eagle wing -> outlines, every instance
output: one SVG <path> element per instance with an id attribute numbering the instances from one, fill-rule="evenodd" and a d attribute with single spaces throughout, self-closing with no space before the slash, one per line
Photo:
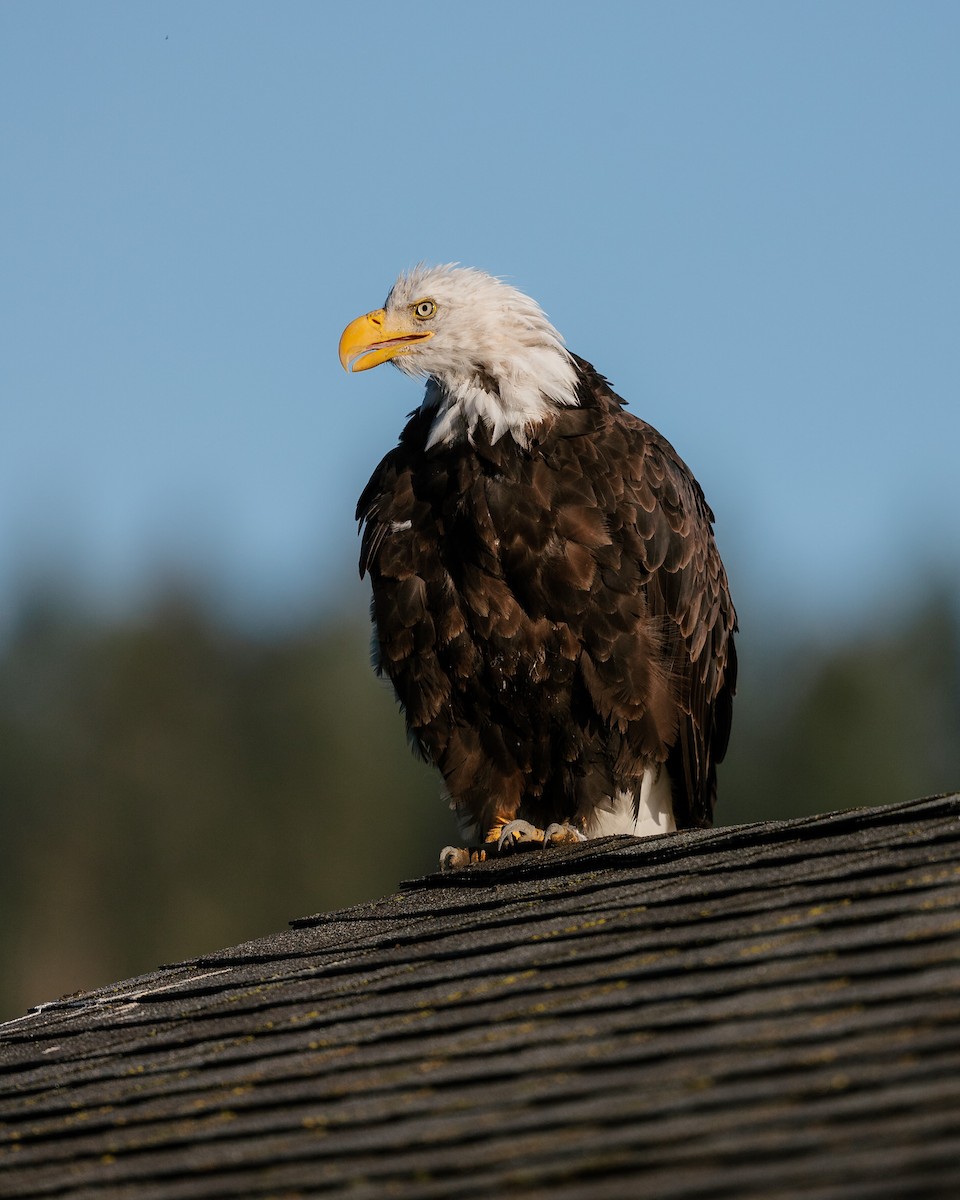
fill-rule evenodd
<path id="1" fill-rule="evenodd" d="M 648 618 L 660 619 L 663 642 L 661 652 L 674 688 L 676 731 L 665 762 L 673 784 L 674 814 L 678 827 L 709 825 L 716 800 L 716 765 L 723 759 L 729 739 L 737 671 L 735 640 L 737 621 L 725 572 L 713 535 L 714 516 L 695 477 L 667 440 L 645 422 L 621 410 L 623 402 L 591 365 L 579 360 L 584 389 L 590 393 L 593 411 L 602 416 L 600 441 L 613 476 L 622 476 L 610 505 L 614 522 L 620 526 L 616 539 L 637 565 L 639 576 L 608 577 L 609 586 L 629 593 L 636 586 L 643 596 Z"/>

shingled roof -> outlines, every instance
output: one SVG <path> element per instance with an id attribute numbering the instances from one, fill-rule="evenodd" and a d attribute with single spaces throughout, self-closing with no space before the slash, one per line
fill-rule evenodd
<path id="1" fill-rule="evenodd" d="M 288 1197 L 349 1193 L 350 1197 L 680 1197 L 912 1197 L 960 1195 L 960 795 L 887 807 L 637 840 L 615 839 L 517 856 L 411 882 L 384 900 L 295 922 L 288 931 L 111 987 L 46 1005 L 0 1028 L 0 1196 L 113 1198 Z"/>

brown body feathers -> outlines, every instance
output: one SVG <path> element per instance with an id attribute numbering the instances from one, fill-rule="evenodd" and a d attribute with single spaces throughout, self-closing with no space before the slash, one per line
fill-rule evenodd
<path id="1" fill-rule="evenodd" d="M 627 412 L 601 375 L 575 357 L 577 405 L 553 408 L 522 445 L 510 435 L 492 441 L 482 422 L 467 437 L 427 447 L 435 412 L 425 406 L 411 417 L 396 448 L 383 459 L 360 498 L 357 515 L 363 526 L 361 570 L 372 579 L 376 667 L 393 681 L 414 747 L 438 767 L 464 826 L 480 837 L 517 816 L 536 824 L 568 822 L 589 832 L 590 815 L 619 792 L 635 795 L 645 771 L 667 770 L 677 827 L 710 824 L 716 797 L 716 767 L 727 747 L 736 677 L 735 614 L 712 531 L 712 514 L 696 481 L 665 438 Z"/>

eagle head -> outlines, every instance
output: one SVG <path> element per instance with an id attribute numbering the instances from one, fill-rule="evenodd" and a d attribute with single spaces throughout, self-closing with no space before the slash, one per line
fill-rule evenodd
<path id="1" fill-rule="evenodd" d="M 437 410 L 428 445 L 472 438 L 478 424 L 485 424 L 492 442 L 507 434 L 526 445 L 531 428 L 548 416 L 552 407 L 577 404 L 577 369 L 560 336 L 535 300 L 484 272 L 451 264 L 433 267 L 420 265 L 397 279 L 383 307 L 357 318 L 344 329 L 339 346 L 340 361 L 346 370 L 356 373 L 390 361 L 406 375 L 428 377 L 424 407 Z"/>

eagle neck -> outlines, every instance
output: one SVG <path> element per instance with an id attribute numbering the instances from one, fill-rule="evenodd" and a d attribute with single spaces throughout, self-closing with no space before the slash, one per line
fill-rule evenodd
<path id="1" fill-rule="evenodd" d="M 472 443 L 481 427 L 493 445 L 507 435 L 522 447 L 528 447 L 533 431 L 558 409 L 577 405 L 580 372 L 569 354 L 563 349 L 557 356 L 553 372 L 545 377 L 534 378 L 530 373 L 514 369 L 510 374 L 481 368 L 466 376 L 442 378 L 432 375 L 428 380 L 420 411 L 432 418 L 425 448 L 462 442 Z"/>

